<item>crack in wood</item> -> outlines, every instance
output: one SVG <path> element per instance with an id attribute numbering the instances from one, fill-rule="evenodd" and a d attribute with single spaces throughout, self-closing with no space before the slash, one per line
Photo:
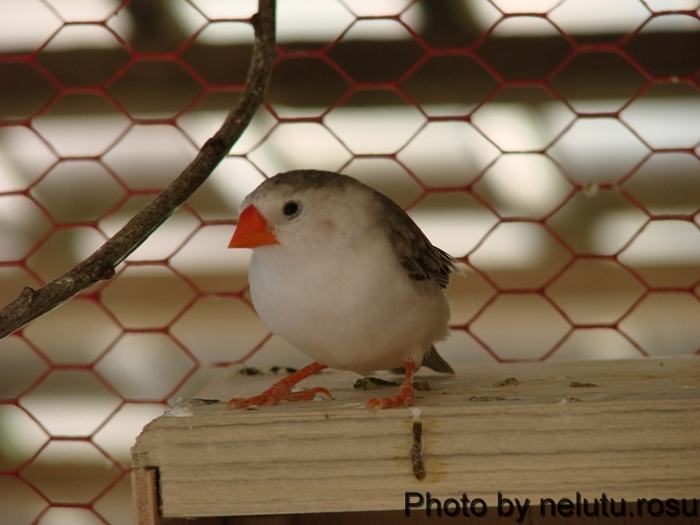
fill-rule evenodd
<path id="1" fill-rule="evenodd" d="M 412 469 L 415 477 L 420 481 L 424 479 L 426 475 L 422 454 L 422 423 L 419 421 L 413 421 L 413 444 L 411 450 Z"/>

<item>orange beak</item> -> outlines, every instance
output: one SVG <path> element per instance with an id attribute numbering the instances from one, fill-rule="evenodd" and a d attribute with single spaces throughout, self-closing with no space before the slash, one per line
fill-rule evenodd
<path id="1" fill-rule="evenodd" d="M 254 205 L 249 205 L 240 215 L 238 223 L 228 248 L 253 248 L 266 245 L 278 244 L 277 239 L 269 229 L 267 222 L 258 211 Z"/>

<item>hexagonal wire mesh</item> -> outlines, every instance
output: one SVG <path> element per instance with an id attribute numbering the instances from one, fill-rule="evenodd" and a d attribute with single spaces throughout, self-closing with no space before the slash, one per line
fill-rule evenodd
<path id="1" fill-rule="evenodd" d="M 195 196 L 119 268 L 116 275 L 0 343 L 0 524 L 129 524 L 129 448 L 136 434 L 173 399 L 194 393 L 226 363 L 301 365 L 309 360 L 267 331 L 253 312 L 246 289 L 247 253 L 225 250 L 242 198 L 268 175 L 295 168 L 320 168 L 348 173 L 378 188 L 406 208 L 434 243 L 458 257 L 467 278 L 453 278 L 451 338 L 438 346 L 450 362 L 622 358 L 700 352 L 700 124 L 698 0 L 595 0 L 421 0 L 282 0 L 279 5 L 278 54 L 267 102 L 232 152 Z M 181 170 L 215 129 L 242 89 L 251 51 L 253 1 L 179 0 L 1 1 L 0 17 L 0 304 L 14 299 L 24 286 L 41 286 L 92 252 Z"/>

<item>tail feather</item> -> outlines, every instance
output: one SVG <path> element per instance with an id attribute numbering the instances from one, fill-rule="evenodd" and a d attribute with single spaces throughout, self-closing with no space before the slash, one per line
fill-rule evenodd
<path id="1" fill-rule="evenodd" d="M 449 374 L 455 374 L 453 369 L 438 353 L 435 347 L 436 346 L 432 346 L 429 353 L 425 355 L 423 361 L 422 366 L 426 366 L 437 372 Z"/>
<path id="2" fill-rule="evenodd" d="M 451 366 L 441 357 L 433 345 L 430 350 L 424 357 L 421 366 L 425 366 L 437 372 L 454 375 L 455 373 Z M 397 368 L 391 370 L 391 371 L 398 374 L 404 374 L 405 370 L 402 366 Z"/>

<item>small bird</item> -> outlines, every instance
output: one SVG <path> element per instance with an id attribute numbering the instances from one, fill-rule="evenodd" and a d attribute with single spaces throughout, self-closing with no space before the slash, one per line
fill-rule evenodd
<path id="1" fill-rule="evenodd" d="M 367 409 L 409 406 L 413 398 L 413 374 L 422 364 L 443 373 L 455 373 L 437 352 L 434 343 L 447 337 L 450 312 L 443 290 L 448 286 L 450 273 L 457 268 L 452 257 L 432 244 L 414 222 L 398 204 L 377 191 L 349 176 L 317 170 L 297 170 L 275 175 L 262 183 L 242 202 L 239 220 L 229 248 L 253 248 L 249 274 L 249 282 L 253 305 L 264 324 L 275 334 L 286 340 L 315 361 L 281 380 L 261 394 L 248 398 L 232 398 L 228 408 L 312 399 L 319 393 L 332 397 L 327 389 L 320 387 L 291 392 L 294 385 L 310 375 L 328 367 L 367 375 L 375 371 L 404 367 L 405 379 L 394 397 L 374 397 L 367 402 Z"/>

